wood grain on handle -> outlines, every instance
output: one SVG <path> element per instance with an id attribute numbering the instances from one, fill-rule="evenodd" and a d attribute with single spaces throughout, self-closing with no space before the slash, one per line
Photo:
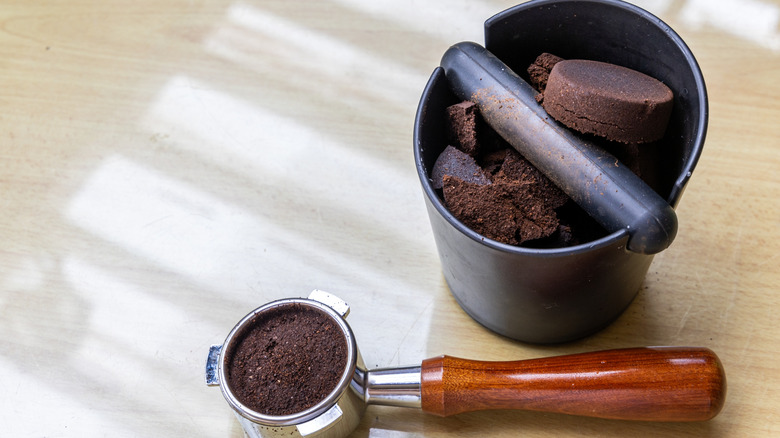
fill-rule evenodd
<path id="1" fill-rule="evenodd" d="M 422 366 L 422 410 L 441 416 L 487 409 L 517 409 L 561 413 L 603 418 L 652 421 L 697 421 L 710 419 L 720 411 L 725 401 L 726 381 L 721 362 L 711 350 L 704 348 L 672 347 L 656 347 L 604 351 L 510 362 L 489 362 L 468 360 L 445 356 L 424 360 Z"/>

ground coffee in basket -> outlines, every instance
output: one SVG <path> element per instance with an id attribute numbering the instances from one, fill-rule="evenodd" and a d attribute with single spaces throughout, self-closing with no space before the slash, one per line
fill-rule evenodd
<path id="1" fill-rule="evenodd" d="M 255 318 L 251 327 L 235 343 L 225 363 L 228 386 L 241 403 L 261 414 L 279 416 L 301 412 L 323 400 L 336 386 L 347 364 L 347 346 L 345 337 L 338 324 L 325 313 L 315 308 L 295 303 L 289 303 L 260 312 Z"/>

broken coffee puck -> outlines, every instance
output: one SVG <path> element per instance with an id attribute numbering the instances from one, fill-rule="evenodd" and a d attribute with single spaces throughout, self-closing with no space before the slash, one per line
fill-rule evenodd
<path id="1" fill-rule="evenodd" d="M 518 245 L 550 236 L 558 230 L 560 224 L 555 208 L 563 205 L 569 198 L 514 150 L 508 148 L 502 164 L 495 176 L 492 184 L 482 185 L 460 179 L 456 176 L 444 175 L 443 180 L 443 194 L 446 206 L 453 215 L 474 231 L 493 240 L 512 245 Z"/>
<path id="2" fill-rule="evenodd" d="M 453 145 L 465 153 L 475 158 L 479 152 L 479 143 L 477 137 L 477 107 L 473 102 L 465 101 L 447 107 L 448 123 L 448 136 Z"/>
<path id="3" fill-rule="evenodd" d="M 541 53 L 528 68 L 527 70 L 530 80 L 530 84 L 534 86 L 535 89 L 541 93 L 543 93 L 546 87 L 550 73 L 555 64 L 564 60 L 563 59 L 555 55 L 548 53 Z"/>
<path id="4" fill-rule="evenodd" d="M 440 189 L 443 187 L 443 179 L 445 175 L 453 176 L 467 182 L 479 185 L 487 185 L 492 183 L 487 174 L 471 156 L 451 146 L 447 146 L 437 159 L 434 165 L 431 176 L 433 188 Z"/>

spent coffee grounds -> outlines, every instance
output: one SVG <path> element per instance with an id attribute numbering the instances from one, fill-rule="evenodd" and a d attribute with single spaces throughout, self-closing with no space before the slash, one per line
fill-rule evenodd
<path id="1" fill-rule="evenodd" d="M 437 159 L 431 172 L 432 186 L 438 188 L 448 210 L 461 222 L 482 236 L 507 244 L 535 248 L 555 248 L 575 245 L 602 237 L 607 233 L 562 191 L 487 125 L 473 102 L 461 102 L 447 108 L 446 114 L 448 131 L 447 137 L 455 144 L 446 147 Z"/>
<path id="2" fill-rule="evenodd" d="M 255 317 L 250 326 L 235 342 L 226 360 L 225 369 L 228 386 L 239 401 L 249 408 L 261 414 L 279 416 L 301 412 L 317 404 L 335 389 L 346 366 L 347 358 L 346 338 L 337 323 L 324 312 L 315 308 L 297 303 L 289 303 L 262 311 Z"/>

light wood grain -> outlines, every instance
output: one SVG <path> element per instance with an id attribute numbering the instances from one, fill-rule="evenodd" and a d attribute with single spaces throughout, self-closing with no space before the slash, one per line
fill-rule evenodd
<path id="1" fill-rule="evenodd" d="M 655 258 L 638 298 L 614 324 L 589 338 L 558 346 L 530 346 L 499 337 L 468 318 L 450 295 L 442 277 L 412 158 L 412 120 L 424 84 L 447 47 L 462 40 L 483 41 L 482 21 L 515 3 L 497 0 L 415 1 L 114 1 L 38 2 L 10 0 L 0 5 L 0 152 L 0 238 L 0 436 L 93 436 L 240 437 L 243 433 L 218 390 L 204 386 L 204 366 L 209 344 L 220 343 L 243 314 L 272 299 L 304 295 L 319 287 L 351 303 L 350 321 L 368 366 L 410 365 L 440 354 L 483 360 L 513 360 L 645 345 L 690 345 L 708 347 L 720 356 L 730 385 L 725 406 L 716 419 L 699 423 L 645 423 L 515 411 L 485 411 L 442 418 L 402 408 L 370 407 L 354 436 L 564 437 L 569 436 L 780 436 L 780 342 L 778 244 L 780 237 L 780 37 L 778 0 L 638 1 L 673 27 L 690 46 L 702 68 L 710 97 L 710 124 L 703 155 L 678 208 L 679 232 L 673 245 Z"/>

